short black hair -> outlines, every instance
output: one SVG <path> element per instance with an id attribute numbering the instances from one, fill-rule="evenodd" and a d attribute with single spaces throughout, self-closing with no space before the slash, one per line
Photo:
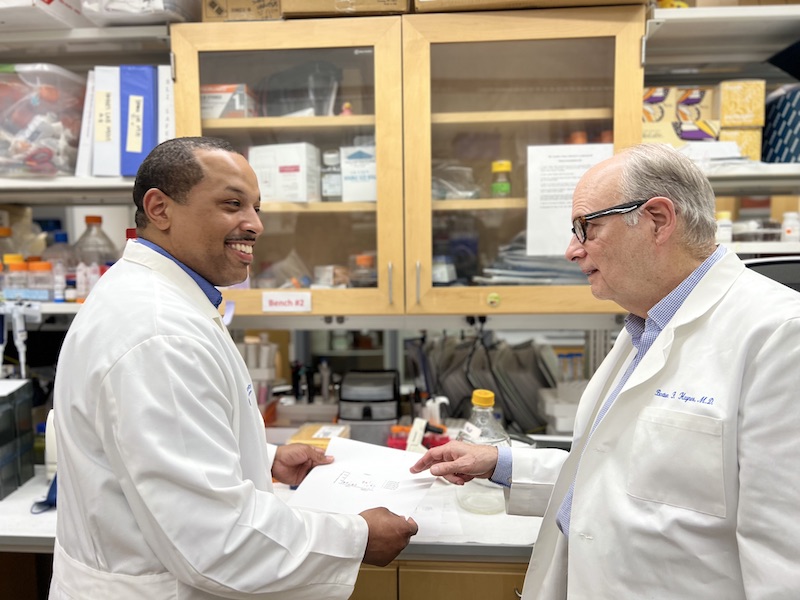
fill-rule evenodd
<path id="1" fill-rule="evenodd" d="M 139 167 L 133 187 L 133 198 L 136 209 L 135 221 L 137 227 L 146 227 L 148 220 L 143 208 L 143 198 L 147 191 L 153 188 L 157 188 L 179 203 L 184 202 L 191 189 L 201 181 L 205 174 L 195 155 L 197 150 L 220 150 L 240 154 L 227 140 L 210 137 L 181 137 L 164 141 L 152 150 Z"/>

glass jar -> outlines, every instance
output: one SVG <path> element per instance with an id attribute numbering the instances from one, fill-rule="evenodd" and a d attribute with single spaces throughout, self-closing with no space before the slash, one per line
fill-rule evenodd
<path id="1" fill-rule="evenodd" d="M 491 194 L 493 198 L 507 198 L 511 196 L 511 184 L 510 175 L 512 166 L 511 161 L 505 160 L 492 161 L 492 175 Z"/>

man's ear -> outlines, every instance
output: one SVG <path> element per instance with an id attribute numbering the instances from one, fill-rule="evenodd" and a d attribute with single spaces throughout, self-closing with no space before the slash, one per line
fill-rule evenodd
<path id="1" fill-rule="evenodd" d="M 652 220 L 653 226 L 653 231 L 656 237 L 657 242 L 662 243 L 669 239 L 677 226 L 677 218 L 674 204 L 668 197 L 653 197 L 644 208 Z"/>
<path id="2" fill-rule="evenodd" d="M 148 218 L 150 223 L 158 229 L 162 231 L 169 229 L 171 223 L 172 209 L 174 201 L 167 195 L 157 188 L 151 188 L 145 194 L 143 198 L 143 209 Z"/>

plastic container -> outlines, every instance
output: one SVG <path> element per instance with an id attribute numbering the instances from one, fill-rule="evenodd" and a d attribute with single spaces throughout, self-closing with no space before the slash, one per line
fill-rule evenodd
<path id="1" fill-rule="evenodd" d="M 716 218 L 717 222 L 716 241 L 718 243 L 731 243 L 733 240 L 733 224 L 731 218 L 731 213 L 728 211 L 719 211 Z"/>
<path id="2" fill-rule="evenodd" d="M 4 275 L 3 286 L 3 294 L 5 301 L 19 301 L 28 299 L 28 264 L 23 261 L 11 262 L 6 264 L 7 269 Z"/>
<path id="3" fill-rule="evenodd" d="M 796 212 L 785 212 L 783 216 L 781 235 L 781 241 L 786 242 L 800 242 L 800 213 Z"/>
<path id="4" fill-rule="evenodd" d="M 322 157 L 321 180 L 321 190 L 322 201 L 342 201 L 342 183 L 340 153 L 339 149 L 333 149 L 324 151 Z"/>
<path id="5" fill-rule="evenodd" d="M 511 161 L 505 160 L 492 161 L 492 175 L 491 194 L 493 198 L 507 198 L 511 196 L 511 184 L 510 175 L 512 167 Z"/>
<path id="6" fill-rule="evenodd" d="M 118 251 L 115 245 L 102 229 L 102 216 L 88 215 L 85 217 L 86 229 L 74 246 L 78 261 L 88 266 L 95 264 L 102 269 L 116 262 L 119 257 Z"/>
<path id="7" fill-rule="evenodd" d="M 51 176 L 59 174 L 73 175 L 81 124 L 86 78 L 55 65 L 38 63 L 12 65 L 0 72 L 0 139 L 4 140 L 0 165 L 0 176 Z"/>
<path id="8" fill-rule="evenodd" d="M 494 406 L 495 396 L 492 391 L 481 389 L 475 389 L 472 395 L 472 413 L 456 439 L 469 443 L 510 447 L 510 439 L 499 420 L 494 416 Z M 497 485 L 490 481 L 482 479 L 475 479 L 456 489 L 456 497 L 459 505 L 467 511 L 479 514 L 495 514 L 503 511 L 505 506 L 505 500 L 502 486 Z"/>
<path id="9" fill-rule="evenodd" d="M 17 250 L 12 238 L 12 231 L 10 227 L 0 227 L 0 256 L 17 254 Z M 5 271 L 4 264 L 3 267 L 0 271 L 0 302 L 3 299 L 2 290 L 4 286 L 3 281 Z M 22 256 L 20 254 L 20 260 L 22 260 Z"/>
<path id="10" fill-rule="evenodd" d="M 49 302 L 53 301 L 54 295 L 54 281 L 51 262 L 43 261 L 30 261 L 28 265 L 27 292 L 27 299 L 39 302 Z"/>

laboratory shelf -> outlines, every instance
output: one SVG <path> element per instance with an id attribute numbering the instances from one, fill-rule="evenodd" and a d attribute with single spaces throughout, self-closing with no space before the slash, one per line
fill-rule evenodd
<path id="1" fill-rule="evenodd" d="M 695 81 L 712 84 L 720 80 L 749 77 L 764 78 L 774 83 L 797 81 L 792 77 L 766 61 L 800 40 L 800 5 L 776 5 L 740 6 L 679 9 L 654 9 L 646 24 L 646 30 L 642 53 L 647 85 L 660 85 L 659 76 L 667 76 L 673 84 L 677 75 L 684 85 Z"/>
<path id="2" fill-rule="evenodd" d="M 133 178 L 111 177 L 93 177 L 83 178 L 64 176 L 49 178 L 0 178 L 0 202 L 32 205 L 37 204 L 65 204 L 69 205 L 124 204 L 132 203 Z"/>
<path id="3" fill-rule="evenodd" d="M 755 163 L 728 168 L 706 170 L 706 174 L 716 194 L 737 196 L 746 195 L 800 195 L 800 163 Z"/>

